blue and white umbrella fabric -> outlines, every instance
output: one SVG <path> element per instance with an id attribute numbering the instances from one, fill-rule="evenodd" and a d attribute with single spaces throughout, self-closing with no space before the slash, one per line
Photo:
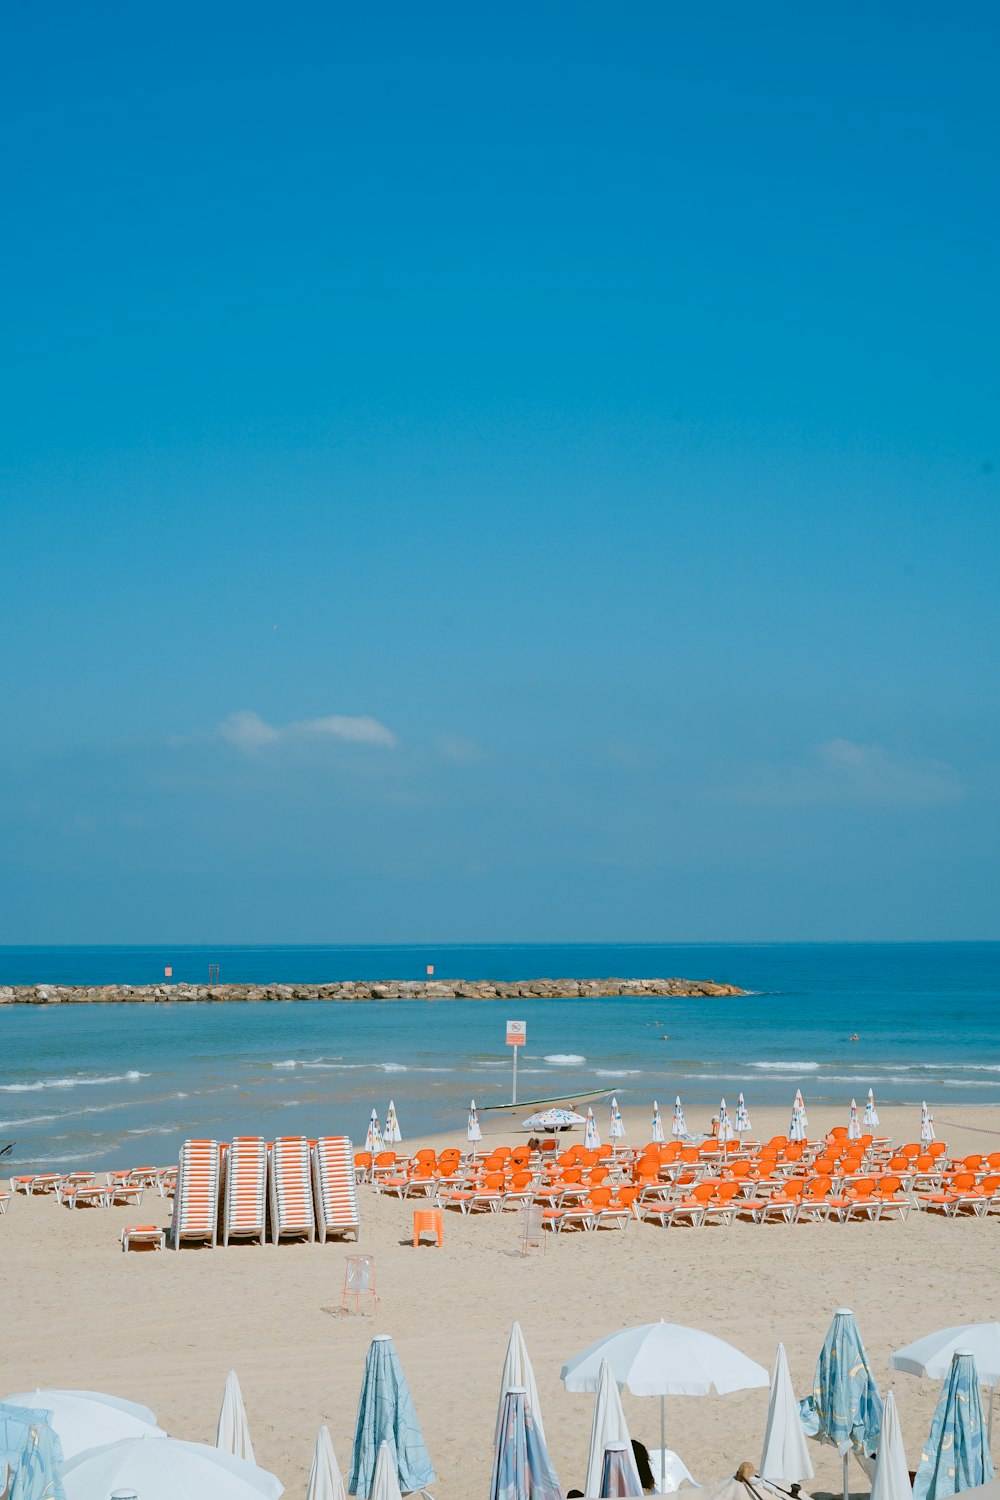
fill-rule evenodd
<path id="1" fill-rule="evenodd" d="M 812 1394 L 799 1402 L 799 1415 L 804 1432 L 822 1443 L 835 1444 L 844 1459 L 844 1491 L 848 1494 L 847 1461 L 851 1451 L 868 1464 L 878 1451 L 883 1405 L 853 1313 L 843 1308 L 836 1312 L 819 1355 Z"/>
<path id="2" fill-rule="evenodd" d="M 7 1494 L 10 1484 L 10 1494 L 29 1500 L 64 1500 L 65 1492 L 60 1476 L 63 1454 L 59 1440 L 50 1423 L 50 1413 L 45 1410 L 0 1403 L 0 1493 Z"/>
<path id="3" fill-rule="evenodd" d="M 848 1140 L 856 1140 L 860 1139 L 862 1133 L 858 1113 L 858 1109 L 856 1100 L 852 1098 L 851 1102 L 847 1134 Z"/>
<path id="4" fill-rule="evenodd" d="M 599 1500 L 620 1500 L 625 1497 L 641 1497 L 642 1492 L 636 1477 L 631 1451 L 624 1442 L 612 1442 L 607 1445 L 604 1452 L 599 1496 Z"/>
<path id="5" fill-rule="evenodd" d="M 610 1111 L 610 1124 L 609 1135 L 610 1139 L 615 1140 L 623 1138 L 625 1134 L 625 1130 L 621 1113 L 616 1097 L 612 1097 Z"/>
<path id="6" fill-rule="evenodd" d="M 394 1101 L 390 1100 L 386 1117 L 386 1126 L 384 1134 L 384 1140 L 387 1145 L 394 1145 L 400 1143 L 402 1138 L 394 1105 Z"/>
<path id="7" fill-rule="evenodd" d="M 989 1483 L 994 1474 L 987 1438 L 975 1359 L 971 1351 L 957 1350 L 953 1356 L 951 1368 L 933 1417 L 929 1438 L 922 1452 L 913 1487 L 914 1500 L 936 1500 Z"/>
<path id="8" fill-rule="evenodd" d="M 658 1102 L 654 1100 L 653 1109 L 650 1140 L 655 1144 L 661 1144 L 665 1142 L 665 1137 L 659 1109 Z"/>
<path id="9" fill-rule="evenodd" d="M 386 1150 L 378 1119 L 377 1111 L 373 1108 L 367 1132 L 365 1149 L 372 1154 L 377 1154 Z"/>
<path id="10" fill-rule="evenodd" d="M 480 1141 L 482 1137 L 481 1129 L 479 1124 L 477 1108 L 474 1099 L 471 1099 L 467 1127 L 467 1137 L 468 1141 L 474 1143 Z"/>
<path id="11" fill-rule="evenodd" d="M 788 1139 L 794 1142 L 800 1142 L 806 1140 L 806 1129 L 807 1123 L 803 1109 L 799 1102 L 798 1093 L 793 1103 L 791 1119 L 788 1132 Z"/>
<path id="12" fill-rule="evenodd" d="M 926 1101 L 922 1103 L 920 1126 L 920 1141 L 924 1144 L 928 1144 L 936 1139 L 933 1117 L 928 1110 Z"/>
<path id="13" fill-rule="evenodd" d="M 597 1127 L 592 1108 L 588 1107 L 584 1143 L 585 1149 L 590 1150 L 598 1149 L 601 1144 L 600 1136 Z"/>
<path id="14" fill-rule="evenodd" d="M 801 1116 L 803 1126 L 808 1129 L 808 1119 L 806 1115 L 805 1107 L 801 1089 L 796 1089 L 795 1104 Z"/>
<path id="15" fill-rule="evenodd" d="M 868 1092 L 867 1102 L 864 1117 L 864 1122 L 865 1126 L 871 1128 L 878 1127 L 880 1123 L 878 1114 L 875 1105 L 873 1089 L 871 1087 Z"/>
<path id="16" fill-rule="evenodd" d="M 497 1437 L 489 1495 L 489 1500 L 562 1500 L 562 1493 L 542 1436 L 527 1404 L 525 1388 L 514 1387 L 506 1390 Z"/>
<path id="17" fill-rule="evenodd" d="M 401 1490 L 408 1492 L 422 1489 L 436 1480 L 404 1373 L 390 1335 L 375 1335 L 368 1351 L 358 1407 L 349 1486 L 350 1494 L 366 1500 L 372 1489 L 380 1447 L 385 1443 L 391 1452 Z"/>
<path id="18" fill-rule="evenodd" d="M 671 1131 L 672 1136 L 676 1138 L 687 1137 L 688 1133 L 680 1098 L 678 1094 L 675 1099 L 672 1122 Z"/>
<path id="19" fill-rule="evenodd" d="M 718 1140 L 724 1144 L 734 1139 L 735 1134 L 724 1097 L 721 1101 L 718 1118 Z"/>
<path id="20" fill-rule="evenodd" d="M 737 1135 L 741 1137 L 752 1130 L 750 1118 L 746 1106 L 743 1093 L 739 1093 L 737 1113 L 734 1127 Z"/>
<path id="21" fill-rule="evenodd" d="M 573 1111 L 559 1107 L 554 1107 L 534 1114 L 522 1122 L 524 1128 L 530 1130 L 557 1130 L 585 1123 L 584 1117 Z"/>

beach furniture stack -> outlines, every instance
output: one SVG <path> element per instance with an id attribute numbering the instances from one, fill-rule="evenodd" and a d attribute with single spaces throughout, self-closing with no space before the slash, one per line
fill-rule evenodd
<path id="1" fill-rule="evenodd" d="M 223 1192 L 222 1243 L 227 1247 L 230 1238 L 256 1240 L 264 1245 L 266 1232 L 268 1156 L 266 1141 L 258 1137 L 236 1137 L 223 1154 Z"/>
<path id="2" fill-rule="evenodd" d="M 174 1249 L 178 1249 L 182 1240 L 207 1241 L 214 1247 L 217 1242 L 221 1147 L 215 1140 L 186 1140 L 181 1148 L 171 1227 L 171 1239 Z"/>
<path id="3" fill-rule="evenodd" d="M 327 1136 L 318 1138 L 312 1150 L 312 1171 L 315 1211 L 320 1241 L 324 1242 L 331 1237 L 352 1234 L 357 1240 L 360 1228 L 360 1216 L 355 1181 L 352 1144 L 349 1138 L 344 1136 Z"/>
<path id="4" fill-rule="evenodd" d="M 283 1137 L 275 1140 L 271 1150 L 270 1198 L 272 1242 L 277 1245 L 284 1236 L 306 1236 L 311 1242 L 317 1236 L 312 1181 L 311 1144 L 305 1137 Z"/>

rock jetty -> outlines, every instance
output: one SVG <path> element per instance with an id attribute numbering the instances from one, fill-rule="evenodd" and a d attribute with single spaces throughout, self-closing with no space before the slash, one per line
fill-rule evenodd
<path id="1" fill-rule="evenodd" d="M 661 979 L 543 979 L 511 982 L 450 980 L 366 982 L 358 981 L 318 984 L 193 984 L 180 982 L 153 986 L 122 985 L 74 986 L 48 984 L 0 987 L 0 1004 L 234 1002 L 291 1001 L 371 1001 L 461 999 L 475 1000 L 516 999 L 573 999 L 599 996 L 702 997 L 737 997 L 748 993 L 733 985 L 677 978 Z"/>

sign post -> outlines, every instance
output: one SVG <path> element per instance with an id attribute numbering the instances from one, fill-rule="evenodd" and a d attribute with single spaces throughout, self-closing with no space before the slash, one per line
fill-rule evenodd
<path id="1" fill-rule="evenodd" d="M 506 1024 L 506 1044 L 513 1049 L 512 1104 L 517 1104 L 517 1061 L 518 1049 L 526 1044 L 526 1021 L 508 1020 Z"/>

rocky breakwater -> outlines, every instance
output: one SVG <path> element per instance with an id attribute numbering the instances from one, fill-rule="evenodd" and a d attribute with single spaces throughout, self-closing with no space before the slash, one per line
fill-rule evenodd
<path id="1" fill-rule="evenodd" d="M 194 984 L 181 982 L 151 986 L 122 985 L 74 986 L 43 984 L 32 986 L 0 986 L 0 1004 L 242 1002 L 323 1000 L 328 1001 L 372 1001 L 466 999 L 470 1000 L 557 999 L 630 996 L 671 997 L 728 997 L 745 995 L 745 991 L 733 985 L 682 979 L 612 979 L 585 980 L 545 979 L 509 982 L 451 980 L 370 982 L 359 981 L 319 984 Z"/>

